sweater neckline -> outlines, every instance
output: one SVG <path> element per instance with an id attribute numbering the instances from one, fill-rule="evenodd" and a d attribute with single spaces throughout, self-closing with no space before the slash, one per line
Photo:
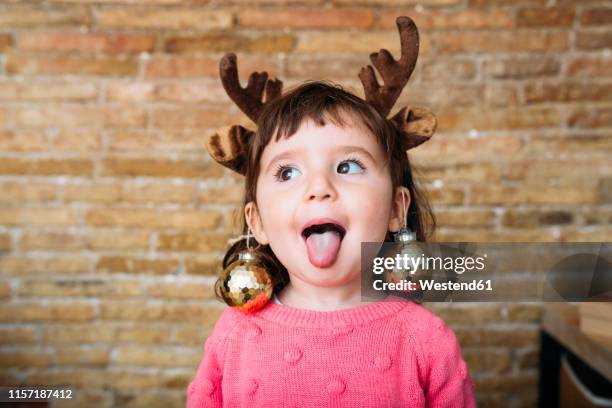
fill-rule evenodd
<path id="1" fill-rule="evenodd" d="M 356 307 L 331 311 L 321 311 L 305 309 L 300 309 L 270 301 L 261 309 L 253 314 L 266 320 L 295 327 L 309 327 L 320 328 L 363 324 L 392 315 L 407 307 L 413 302 L 394 295 L 389 295 L 381 300 Z"/>

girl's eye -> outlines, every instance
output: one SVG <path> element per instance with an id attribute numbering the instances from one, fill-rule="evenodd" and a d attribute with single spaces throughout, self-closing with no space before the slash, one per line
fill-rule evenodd
<path id="1" fill-rule="evenodd" d="M 279 165 L 274 175 L 277 181 L 286 181 L 291 179 L 292 177 L 291 178 L 292 173 L 296 172 L 301 175 L 301 172 L 294 167 Z"/>
<path id="2" fill-rule="evenodd" d="M 337 169 L 339 173 L 343 174 L 362 173 L 365 168 L 360 160 L 356 159 L 349 159 L 344 161 L 339 164 Z M 351 169 L 354 171 L 351 173 Z"/>

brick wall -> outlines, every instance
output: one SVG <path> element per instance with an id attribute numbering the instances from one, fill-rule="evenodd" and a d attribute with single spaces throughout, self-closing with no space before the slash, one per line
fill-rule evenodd
<path id="1" fill-rule="evenodd" d="M 290 86 L 309 78 L 330 78 L 361 94 L 357 73 L 369 53 L 385 46 L 397 55 L 399 44 L 393 18 L 401 13 L 413 16 L 421 32 L 421 53 L 415 72 L 397 105 L 409 103 L 428 107 L 438 114 L 440 128 L 433 140 L 410 152 L 430 193 L 440 224 L 437 237 L 443 241 L 610 241 L 612 236 L 612 77 L 612 10 L 608 1 L 502 0 L 294 0 L 290 6 L 279 0 L 253 0 L 248 3 L 166 0 L 49 0 L 0 3 L 0 300 L 0 384 L 72 384 L 78 388 L 73 406 L 184 407 L 185 390 L 201 357 L 203 343 L 222 308 L 213 298 L 212 286 L 227 238 L 237 233 L 234 222 L 241 198 L 242 180 L 209 160 L 203 138 L 212 128 L 236 122 L 249 123 L 227 98 L 217 77 L 218 61 L 225 51 L 237 51 L 242 79 L 253 70 L 269 70 Z M 534 406 L 537 395 L 537 338 L 541 304 L 430 304 L 456 331 L 484 406 Z"/>

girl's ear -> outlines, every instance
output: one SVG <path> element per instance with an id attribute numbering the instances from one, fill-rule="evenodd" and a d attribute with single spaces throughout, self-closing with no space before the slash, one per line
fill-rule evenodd
<path id="1" fill-rule="evenodd" d="M 265 233 L 261 220 L 257 207 L 255 203 L 251 201 L 245 205 L 245 217 L 248 224 L 254 236 L 258 243 L 265 245 L 269 243 L 267 236 Z"/>
<path id="2" fill-rule="evenodd" d="M 392 207 L 391 216 L 389 222 L 389 231 L 393 232 L 397 232 L 404 224 L 410 204 L 411 200 L 410 191 L 404 186 L 398 186 L 395 192 L 392 203 Z"/>

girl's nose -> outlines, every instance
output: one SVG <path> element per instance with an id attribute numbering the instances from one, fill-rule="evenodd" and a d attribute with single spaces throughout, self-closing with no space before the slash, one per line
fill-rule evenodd
<path id="1" fill-rule="evenodd" d="M 328 199 L 335 200 L 337 196 L 337 193 L 333 184 L 333 183 L 326 174 L 317 174 L 313 176 L 308 185 L 306 193 L 306 197 L 307 201 L 319 201 Z"/>

